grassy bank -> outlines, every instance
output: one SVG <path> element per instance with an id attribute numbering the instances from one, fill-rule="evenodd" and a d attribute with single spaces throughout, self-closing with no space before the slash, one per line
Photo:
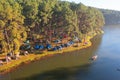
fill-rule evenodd
<path id="1" fill-rule="evenodd" d="M 73 46 L 65 48 L 59 51 L 45 51 L 42 53 L 36 53 L 38 54 L 32 53 L 26 56 L 20 56 L 20 59 L 16 60 L 13 60 L 7 63 L 4 63 L 4 64 L 0 66 L 0 73 L 3 74 L 1 73 L 5 73 L 9 72 L 17 67 L 22 64 L 26 64 L 36 60 L 44 59 L 43 58 L 52 56 L 56 54 L 62 54 L 66 52 L 69 52 L 82 49 L 86 48 L 91 46 L 92 44 L 90 40 L 92 37 L 88 37 L 87 40 L 87 44 L 82 43 L 84 42 L 80 43 L 77 43 L 78 46 Z"/>

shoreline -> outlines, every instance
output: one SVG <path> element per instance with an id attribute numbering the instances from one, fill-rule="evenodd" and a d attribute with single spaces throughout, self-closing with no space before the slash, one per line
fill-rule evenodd
<path id="1" fill-rule="evenodd" d="M 13 60 L 7 63 L 0 66 L 0 74 L 5 74 L 11 72 L 13 70 L 14 70 L 20 66 L 24 65 L 22 64 L 27 64 L 35 61 L 38 60 L 44 59 L 44 58 L 53 56 L 57 54 L 63 54 L 67 52 L 70 52 L 83 49 L 90 47 L 92 44 L 90 40 L 96 35 L 96 34 L 92 37 L 88 37 L 87 40 L 87 44 L 85 44 L 82 42 L 83 43 L 78 43 L 79 46 L 75 47 L 74 46 L 68 47 L 59 51 L 60 50 L 56 51 L 45 51 L 42 53 L 37 54 L 33 53 L 31 53 L 28 55 L 24 56 L 20 56 L 20 59 L 16 60 Z"/>

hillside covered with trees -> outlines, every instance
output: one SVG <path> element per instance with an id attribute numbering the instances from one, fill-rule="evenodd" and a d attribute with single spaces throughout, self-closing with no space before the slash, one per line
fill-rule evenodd
<path id="1" fill-rule="evenodd" d="M 55 0 L 0 0 L 0 52 L 3 53 L 7 53 L 11 51 L 14 51 L 14 53 L 17 53 L 24 42 L 29 39 L 32 42 L 34 42 L 38 40 L 42 40 L 52 42 L 52 39 L 55 38 L 59 39 L 63 39 L 63 35 L 67 35 L 65 36 L 70 37 L 76 36 L 80 38 L 81 39 L 85 38 L 85 36 L 92 35 L 92 34 L 98 32 L 96 31 L 101 31 L 101 29 L 104 24 L 104 18 L 102 14 L 98 9 L 86 6 L 81 3 L 77 4 L 63 1 Z"/>
<path id="2" fill-rule="evenodd" d="M 100 10 L 103 14 L 105 19 L 105 23 L 108 24 L 120 24 L 120 11 L 110 10 L 104 9 L 100 9 Z"/>

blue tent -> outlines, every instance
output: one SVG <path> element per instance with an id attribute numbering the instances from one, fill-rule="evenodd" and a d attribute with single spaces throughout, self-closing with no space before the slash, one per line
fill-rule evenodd
<path id="1" fill-rule="evenodd" d="M 34 47 L 34 49 L 39 50 L 40 48 L 40 50 L 44 49 L 44 46 L 42 45 L 38 45 L 37 43 Z"/>
<path id="2" fill-rule="evenodd" d="M 65 47 L 69 47 L 68 46 L 67 42 L 66 44 L 64 44 Z"/>
<path id="3" fill-rule="evenodd" d="M 63 48 L 64 46 L 65 48 L 64 44 L 59 45 Z"/>
<path id="4" fill-rule="evenodd" d="M 57 50 L 61 50 L 62 48 L 62 46 L 56 46 L 57 48 Z"/>
<path id="5" fill-rule="evenodd" d="M 55 47 L 51 50 L 56 51 L 57 49 L 57 47 Z"/>
<path id="6" fill-rule="evenodd" d="M 39 49 L 40 49 L 39 45 L 37 43 L 34 47 L 34 49 L 38 50 Z"/>
<path id="7" fill-rule="evenodd" d="M 69 42 L 71 45 L 75 43 L 72 41 Z"/>
<path id="8" fill-rule="evenodd" d="M 58 40 L 53 41 L 56 43 L 60 43 L 62 41 Z"/>
<path id="9" fill-rule="evenodd" d="M 44 47 L 43 45 L 39 45 L 39 49 L 41 50 L 45 48 Z"/>
<path id="10" fill-rule="evenodd" d="M 52 48 L 51 44 L 47 44 L 46 47 L 47 49 L 51 49 Z"/>

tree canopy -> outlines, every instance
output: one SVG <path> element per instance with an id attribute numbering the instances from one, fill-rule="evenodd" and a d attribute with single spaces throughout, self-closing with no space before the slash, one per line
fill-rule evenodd
<path id="1" fill-rule="evenodd" d="M 36 35 L 41 36 L 46 36 L 46 40 L 52 37 L 52 34 L 49 33 L 52 31 L 56 31 L 58 36 L 61 34 L 59 33 L 64 33 L 68 35 L 69 36 L 71 36 L 71 34 L 81 38 L 82 35 L 86 35 L 90 33 L 90 32 L 94 33 L 97 30 L 101 29 L 101 28 L 104 24 L 104 18 L 102 14 L 98 9 L 90 7 L 88 7 L 81 3 L 77 4 L 72 2 L 72 3 L 64 1 L 56 0 L 0 0 L 0 45 L 2 45 L 2 51 L 6 53 L 10 51 L 14 51 L 15 53 L 20 50 L 19 49 L 22 44 L 28 37 L 32 37 L 36 38 L 35 34 Z M 77 32 L 77 36 L 76 34 Z"/>
<path id="2" fill-rule="evenodd" d="M 104 14 L 102 15 L 106 18 L 105 19 L 106 24 L 120 24 L 120 11 L 111 10 L 105 9 L 98 9 Z"/>

